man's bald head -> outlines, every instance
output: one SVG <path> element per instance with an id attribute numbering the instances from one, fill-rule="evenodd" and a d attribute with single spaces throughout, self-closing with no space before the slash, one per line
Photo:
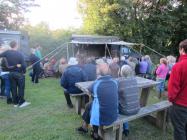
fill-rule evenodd
<path id="1" fill-rule="evenodd" d="M 98 66 L 98 71 L 101 76 L 104 76 L 110 74 L 110 70 L 108 64 L 104 63 L 100 64 Z"/>

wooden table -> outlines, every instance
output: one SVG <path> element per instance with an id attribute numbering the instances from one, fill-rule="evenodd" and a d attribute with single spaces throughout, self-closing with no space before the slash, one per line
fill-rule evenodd
<path id="1" fill-rule="evenodd" d="M 143 110 L 144 108 L 143 114 L 144 112 L 144 115 L 140 114 L 142 113 L 140 110 L 139 114 L 133 116 L 127 117 L 125 118 L 123 115 L 123 119 L 136 118 L 145 117 L 146 115 L 146 120 L 147 120 L 158 127 L 163 129 L 165 133 L 165 131 L 166 123 L 165 125 L 166 119 L 167 109 L 170 105 L 171 107 L 170 103 L 163 101 L 159 102 L 159 103 L 147 106 L 148 99 L 151 89 L 152 88 L 158 84 L 159 84 L 159 82 L 147 79 L 140 77 L 136 77 L 138 85 L 141 91 L 140 94 L 140 98 L 141 110 Z M 105 132 L 102 135 L 104 139 L 105 140 L 114 140 L 116 136 L 120 135 L 119 136 L 119 138 L 116 138 L 120 140 L 122 139 L 122 127 L 123 123 L 120 124 L 121 127 L 117 128 L 117 126 L 115 131 L 113 126 L 112 128 L 111 126 L 115 125 L 115 123 L 113 123 L 107 131 L 106 130 L 101 133 Z M 76 83 L 76 86 L 83 91 L 83 93 L 88 95 L 90 96 L 91 94 L 88 89 L 93 83 L 93 81 L 90 81 L 86 82 L 82 82 Z M 157 112 L 156 117 L 149 114 L 152 112 Z M 145 113 L 145 110 L 146 109 L 148 109 L 147 112 L 149 113 Z M 155 109 L 155 106 L 159 106 L 158 105 L 160 106 Z M 113 136 L 111 135 L 116 134 L 118 135 Z M 141 117 L 136 117 L 139 115 Z M 117 78 L 116 80 L 118 80 Z M 164 106 L 163 104 L 164 102 Z M 124 122 L 123 120 L 122 122 Z M 119 130 L 119 134 L 118 132 Z M 118 119 L 119 121 L 119 118 Z"/>
<path id="2" fill-rule="evenodd" d="M 140 101 L 141 108 L 142 107 L 147 105 L 148 98 L 150 93 L 151 88 L 157 85 L 158 83 L 159 85 L 159 82 L 147 79 L 140 77 L 136 77 L 138 85 L 138 86 L 141 90 Z M 88 89 L 91 84 L 93 84 L 94 81 L 89 81 L 85 82 L 80 82 L 75 84 L 78 88 L 82 90 L 85 94 L 90 95 L 91 95 L 89 91 L 88 90 Z M 118 80 L 117 78 L 116 80 Z"/>

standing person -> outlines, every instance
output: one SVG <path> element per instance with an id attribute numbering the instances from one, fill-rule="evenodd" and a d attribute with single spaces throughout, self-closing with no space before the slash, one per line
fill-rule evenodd
<path id="1" fill-rule="evenodd" d="M 13 67 L 8 66 L 8 62 L 7 62 L 6 58 L 2 58 L 1 62 L 1 66 L 2 70 L 1 74 L 0 74 L 2 79 L 1 84 L 1 92 L 4 92 L 5 96 L 6 94 L 7 100 L 7 104 L 11 104 L 12 102 L 12 98 L 10 92 L 11 85 L 10 85 L 9 70 L 10 70 L 14 68 L 16 68 L 16 66 L 11 66 Z"/>
<path id="2" fill-rule="evenodd" d="M 42 57 L 41 50 L 41 47 L 38 43 L 35 48 L 35 54 L 41 61 Z"/>
<path id="3" fill-rule="evenodd" d="M 94 62 L 93 58 L 88 58 L 86 64 L 84 64 L 83 69 L 84 70 L 86 74 L 88 79 L 86 80 L 90 81 L 94 81 L 95 80 L 97 76 L 96 75 L 96 64 Z"/>
<path id="4" fill-rule="evenodd" d="M 136 65 L 137 63 L 135 59 L 137 58 L 129 57 L 127 61 L 127 64 L 132 68 L 133 72 L 134 76 L 135 75 L 135 71 Z"/>
<path id="5" fill-rule="evenodd" d="M 40 62 L 39 61 L 40 59 L 34 54 L 34 50 L 31 50 L 30 61 L 32 65 L 33 71 L 32 77 L 31 80 L 33 83 L 38 83 L 39 81 L 39 75 L 41 71 Z"/>
<path id="6" fill-rule="evenodd" d="M 0 57 L 4 57 L 6 58 L 9 65 L 10 66 L 18 66 L 10 70 L 10 79 L 12 95 L 14 106 L 15 107 L 24 107 L 30 104 L 30 103 L 25 101 L 24 96 L 25 82 L 25 78 L 24 74 L 26 71 L 26 65 L 23 56 L 20 52 L 17 51 L 18 47 L 16 42 L 14 41 L 13 40 L 10 44 L 11 50 L 8 50 L 0 54 Z"/>
<path id="7" fill-rule="evenodd" d="M 146 61 L 145 57 L 142 57 L 141 62 L 139 62 L 139 72 L 140 76 L 145 77 L 146 77 L 147 67 L 148 69 L 148 63 Z"/>
<path id="8" fill-rule="evenodd" d="M 145 55 L 145 59 L 148 64 L 147 71 L 146 70 L 147 77 L 148 79 L 152 79 L 152 78 L 153 64 L 149 55 Z"/>
<path id="9" fill-rule="evenodd" d="M 64 73 L 61 78 L 61 85 L 64 89 L 64 94 L 67 102 L 67 106 L 70 108 L 73 108 L 73 103 L 72 105 L 71 99 L 69 94 L 77 94 L 83 92 L 75 86 L 75 83 L 79 82 L 83 82 L 87 80 L 86 74 L 85 73 L 82 69 L 78 64 L 78 62 L 76 58 L 72 57 L 71 57 L 68 63 L 69 66 L 65 69 Z"/>
<path id="10" fill-rule="evenodd" d="M 119 73 L 120 67 L 118 64 L 119 62 L 119 58 L 115 57 L 114 59 L 113 57 L 112 63 L 109 64 L 110 72 L 111 70 L 111 75 L 113 78 L 117 78 Z"/>
<path id="11" fill-rule="evenodd" d="M 170 75 L 172 68 L 175 64 L 176 62 L 176 58 L 174 56 L 170 55 L 171 56 L 167 56 L 167 59 L 169 71 L 167 75 L 166 80 L 169 80 Z"/>
<path id="12" fill-rule="evenodd" d="M 157 69 L 156 72 L 156 81 L 160 82 L 156 87 L 157 91 L 159 94 L 159 96 L 157 97 L 161 98 L 162 95 L 165 90 L 165 81 L 167 74 L 169 71 L 167 64 L 167 60 L 165 58 L 161 58 L 160 60 L 160 64 Z"/>
<path id="13" fill-rule="evenodd" d="M 173 67 L 171 72 L 169 81 L 168 86 L 168 98 L 171 103 L 172 101 L 173 106 L 171 108 L 170 113 L 171 117 L 171 121 L 173 125 L 174 129 L 174 139 L 177 140 L 187 140 L 187 39 L 179 43 L 179 50 L 180 56 L 179 60 Z"/>

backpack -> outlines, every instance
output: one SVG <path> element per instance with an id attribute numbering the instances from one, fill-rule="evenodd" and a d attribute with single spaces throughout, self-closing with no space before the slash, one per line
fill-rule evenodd
<path id="1" fill-rule="evenodd" d="M 133 115 L 137 113 L 140 109 L 139 93 L 139 89 L 137 85 L 137 81 L 135 77 L 130 77 L 132 78 L 120 78 L 119 81 L 119 114 L 126 115 Z"/>

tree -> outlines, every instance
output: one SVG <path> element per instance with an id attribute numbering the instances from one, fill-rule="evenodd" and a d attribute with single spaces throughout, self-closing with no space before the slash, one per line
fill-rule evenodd
<path id="1" fill-rule="evenodd" d="M 20 28 L 20 27 L 23 23 L 24 22 L 24 18 L 23 13 L 29 11 L 29 7 L 36 6 L 38 6 L 33 2 L 36 0 L 0 0 L 0 29 L 5 29 L 3 28 L 10 29 L 16 29 Z"/>
<path id="2" fill-rule="evenodd" d="M 116 35 L 122 38 L 123 40 L 132 42 L 143 43 L 148 46 L 166 55 L 169 54 L 176 54 L 177 52 L 176 46 L 182 39 L 187 38 L 187 34 L 186 30 L 187 26 L 187 4 L 186 0 L 80 0 L 79 8 L 83 16 L 84 24 L 84 30 L 89 33 L 95 34 L 112 35 Z"/>

